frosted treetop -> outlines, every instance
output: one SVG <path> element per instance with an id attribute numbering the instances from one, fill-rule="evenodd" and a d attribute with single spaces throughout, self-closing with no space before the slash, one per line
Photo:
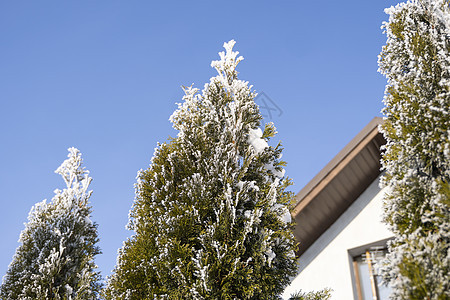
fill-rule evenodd
<path id="1" fill-rule="evenodd" d="M 70 188 L 73 183 L 82 181 L 84 175 L 88 173 L 82 166 L 82 160 L 80 151 L 76 148 L 72 147 L 68 149 L 69 152 L 68 157 L 55 171 L 55 173 L 60 174 L 63 178 L 68 188 Z"/>
<path id="2" fill-rule="evenodd" d="M 192 87 L 183 87 L 185 94 L 183 97 L 184 103 L 177 103 L 178 107 L 174 112 L 169 119 L 173 124 L 174 129 L 179 130 L 178 136 L 182 136 L 184 128 L 186 128 L 186 121 L 191 117 L 193 113 L 199 111 L 201 106 L 206 107 L 212 105 L 209 96 L 209 90 L 210 86 L 219 86 L 225 90 L 230 95 L 236 96 L 234 101 L 241 101 L 239 95 L 244 95 L 252 93 L 251 90 L 252 86 L 248 87 L 248 82 L 237 79 L 238 72 L 236 70 L 238 63 L 243 60 L 243 56 L 238 56 L 239 52 L 232 50 L 236 42 L 233 40 L 224 43 L 225 51 L 219 52 L 220 60 L 210 62 L 212 66 L 219 74 L 210 78 L 210 82 L 205 85 L 200 95 L 199 89 Z M 255 92 L 253 96 L 257 96 Z"/>
<path id="3" fill-rule="evenodd" d="M 211 62 L 211 66 L 216 69 L 218 73 L 220 78 L 226 83 L 231 84 L 233 80 L 237 77 L 237 73 L 236 68 L 239 62 L 245 59 L 241 56 L 237 57 L 239 53 L 238 51 L 232 51 L 233 48 L 236 42 L 233 40 L 228 41 L 230 42 L 225 42 L 223 46 L 227 52 L 219 52 L 220 60 Z"/>

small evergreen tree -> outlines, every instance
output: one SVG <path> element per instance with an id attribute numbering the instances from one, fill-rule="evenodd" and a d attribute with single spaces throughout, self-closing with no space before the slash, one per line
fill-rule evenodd
<path id="1" fill-rule="evenodd" d="M 290 296 L 289 300 L 327 300 L 331 299 L 331 292 L 332 290 L 328 288 L 315 292 L 306 292 L 308 293 L 301 291 L 301 290 L 294 293 Z"/>
<path id="2" fill-rule="evenodd" d="M 70 148 L 68 157 L 55 172 L 62 176 L 67 186 L 64 190 L 55 190 L 55 195 L 49 204 L 45 200 L 35 205 L 31 210 L 28 217 L 28 221 L 18 240 L 21 244 L 17 249 L 0 289 L 0 298 L 5 300 L 24 299 L 96 299 L 101 287 L 99 283 L 100 274 L 95 271 L 94 256 L 100 253 L 99 248 L 95 245 L 98 241 L 97 225 L 91 221 L 90 216 L 92 209 L 88 203 L 92 191 L 87 191 L 91 180 L 89 173 L 82 166 L 82 161 L 80 151 L 74 148 Z"/>
<path id="3" fill-rule="evenodd" d="M 219 74 L 207 83 L 202 93 L 191 87 L 185 89 L 184 101 L 170 118 L 179 134 L 168 143 L 162 144 L 156 149 L 149 168 L 139 173 L 136 188 L 136 199 L 130 214 L 129 229 L 136 233 L 127 240 L 119 251 L 118 262 L 104 295 L 109 299 L 277 299 L 295 272 L 294 239 L 291 230 L 291 219 L 288 207 L 293 195 L 285 190 L 290 183 L 284 176 L 281 146 L 271 147 L 266 142 L 276 134 L 273 124 L 266 125 L 263 132 L 259 127 L 262 118 L 254 101 L 256 95 L 246 82 L 237 79 L 236 65 L 243 59 L 231 50 L 236 42 L 224 43 L 226 51 L 219 53 L 222 60 L 211 63 Z"/>
<path id="4" fill-rule="evenodd" d="M 450 287 L 449 267 L 450 259 L 449 238 L 450 214 L 449 210 L 450 148 L 449 138 L 450 68 L 450 13 L 448 0 L 412 0 L 385 10 L 391 17 L 383 26 L 387 34 L 387 43 L 384 47 L 379 59 L 380 72 L 388 78 L 384 101 L 386 120 L 382 126 L 382 130 L 387 141 L 382 163 L 386 173 L 381 183 L 389 189 L 385 198 L 385 220 L 395 235 L 395 239 L 391 242 L 383 277 L 393 285 L 393 299 L 450 299 Z"/>

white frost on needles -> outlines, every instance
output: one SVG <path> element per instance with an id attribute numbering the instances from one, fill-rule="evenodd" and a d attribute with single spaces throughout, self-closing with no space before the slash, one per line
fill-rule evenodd
<path id="1" fill-rule="evenodd" d="M 232 51 L 233 48 L 236 42 L 233 40 L 228 41 L 230 42 L 225 42 L 223 46 L 227 52 L 219 52 L 220 60 L 211 62 L 211 66 L 216 69 L 219 74 L 220 81 L 227 85 L 231 85 L 234 80 L 237 76 L 236 65 L 237 67 L 238 63 L 244 59 L 242 56 L 236 57 L 240 53 L 237 51 Z"/>
<path id="2" fill-rule="evenodd" d="M 96 226 L 90 219 L 91 208 L 88 203 L 92 191 L 88 191 L 91 180 L 89 173 L 82 165 L 82 160 L 80 150 L 70 147 L 68 157 L 55 172 L 61 175 L 67 187 L 62 190 L 56 188 L 55 195 L 49 204 L 46 200 L 36 204 L 31 210 L 25 228 L 20 235 L 19 241 L 22 245 L 17 249 L 8 271 L 4 278 L 0 296 L 3 299 L 47 299 L 50 294 L 54 294 L 55 300 L 60 298 L 71 299 L 75 296 L 82 295 L 90 299 L 95 299 L 99 291 L 94 286 L 99 278 L 94 261 L 94 256 L 100 253 L 96 244 L 98 237 Z"/>
<path id="3" fill-rule="evenodd" d="M 285 173 L 285 169 L 280 167 L 277 167 L 282 169 L 280 170 L 279 170 L 272 164 L 274 163 L 268 163 L 270 164 L 265 164 L 265 168 L 278 178 L 280 179 L 284 177 Z"/>
<path id="4" fill-rule="evenodd" d="M 387 9 L 390 21 L 382 23 L 388 40 L 379 57 L 379 72 L 386 76 L 388 83 L 385 90 L 384 105 L 385 122 L 380 128 L 387 142 L 383 153 L 382 166 L 385 171 L 381 184 L 388 189 L 384 199 L 384 219 L 394 234 L 394 238 L 389 245 L 389 252 L 381 273 L 386 281 L 392 285 L 391 299 L 450 299 L 450 282 L 449 278 L 450 260 L 450 220 L 449 205 L 450 159 L 449 155 L 450 117 L 450 9 L 448 0 L 409 0 Z"/>
<path id="5" fill-rule="evenodd" d="M 137 238 L 151 224 L 145 236 L 156 246 L 150 252 L 148 260 L 140 264 L 155 274 L 155 282 L 167 282 L 166 290 L 175 290 L 170 282 L 190 288 L 182 295 L 186 298 L 218 298 L 210 292 L 217 289 L 217 282 L 226 286 L 238 281 L 249 291 L 258 290 L 258 283 L 252 279 L 262 276 L 274 278 L 273 282 L 287 282 L 289 276 L 293 275 L 295 263 L 291 256 L 294 240 L 289 228 L 290 218 L 286 199 L 283 164 L 279 159 L 282 148 L 268 146 L 268 139 L 276 134 L 274 124 L 266 124 L 265 130 L 260 128 L 262 117 L 254 100 L 256 94 L 248 83 L 237 78 L 236 66 L 243 58 L 233 51 L 235 40 L 224 44 L 225 51 L 219 53 L 221 59 L 210 64 L 218 72 L 201 91 L 193 86 L 184 88 L 183 101 L 169 119 L 178 132 L 177 137 L 167 144 L 161 144 L 155 152 L 149 170 L 141 172 L 138 179 L 135 204 L 130 214 L 129 229 L 134 230 Z M 117 287 L 122 288 L 123 279 L 121 274 L 135 271 L 129 268 L 127 251 L 141 251 L 141 244 L 131 241 L 120 250 L 117 266 L 124 271 L 113 276 L 107 289 L 112 291 Z M 174 242 L 178 236 L 183 236 L 184 259 L 176 259 L 179 244 Z M 257 294 L 244 292 L 236 298 L 262 298 Z M 142 298 L 120 290 L 120 298 Z M 170 277 L 163 264 L 155 267 L 155 261 L 161 261 L 170 266 Z M 201 223 L 201 232 L 194 228 L 186 230 L 180 226 L 189 227 Z M 216 269 L 224 270 L 217 281 Z M 134 293 L 135 284 L 131 283 L 127 288 Z M 251 276 L 241 276 L 244 267 Z M 159 286 L 149 286 L 150 290 L 162 290 Z M 269 267 L 263 269 L 261 263 Z M 158 228 L 158 232 L 154 232 L 153 228 Z"/>
<path id="6" fill-rule="evenodd" d="M 273 260 L 274 258 L 275 260 L 276 255 L 270 246 L 265 252 L 265 253 L 267 257 L 267 261 L 269 266 L 271 266 L 271 264 Z"/>
<path id="7" fill-rule="evenodd" d="M 291 223 L 292 220 L 291 215 L 286 205 L 279 204 L 275 204 L 274 206 L 274 210 L 280 212 L 279 218 L 285 223 Z"/>
<path id="8" fill-rule="evenodd" d="M 252 146 L 256 153 L 257 154 L 261 153 L 264 149 L 268 147 L 268 143 L 262 137 L 262 130 L 259 128 L 255 129 L 250 129 L 248 137 L 248 143 Z"/>

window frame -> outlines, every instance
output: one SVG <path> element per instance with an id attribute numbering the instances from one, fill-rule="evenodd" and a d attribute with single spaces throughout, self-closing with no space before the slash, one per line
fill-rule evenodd
<path id="1" fill-rule="evenodd" d="M 387 248 L 387 242 L 393 238 L 388 238 L 354 248 L 348 250 L 349 263 L 351 272 L 353 293 L 355 300 L 363 300 L 362 286 L 361 279 L 359 272 L 359 268 L 357 259 L 363 255 L 371 256 L 371 252 L 379 251 Z M 374 267 L 370 258 L 367 262 L 368 267 L 371 286 L 372 298 L 374 300 L 380 300 L 379 296 L 378 285 L 375 272 L 374 274 Z"/>

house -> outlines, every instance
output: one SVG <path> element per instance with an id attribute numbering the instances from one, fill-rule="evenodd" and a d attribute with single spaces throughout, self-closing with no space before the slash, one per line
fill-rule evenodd
<path id="1" fill-rule="evenodd" d="M 377 126 L 382 123 L 382 118 L 375 118 L 304 187 L 296 196 L 296 205 L 292 213 L 297 224 L 293 233 L 300 244 L 297 255 L 299 255 L 298 274 L 286 289 L 283 296 L 287 300 L 290 294 L 300 289 L 304 291 L 320 290 L 327 287 L 332 289 L 332 299 L 344 300 L 377 299 L 387 299 L 389 288 L 380 284 L 381 280 L 377 275 L 376 263 L 386 253 L 386 242 L 394 236 L 382 221 L 382 201 L 384 190 L 379 188 L 381 148 L 385 141 Z"/>

